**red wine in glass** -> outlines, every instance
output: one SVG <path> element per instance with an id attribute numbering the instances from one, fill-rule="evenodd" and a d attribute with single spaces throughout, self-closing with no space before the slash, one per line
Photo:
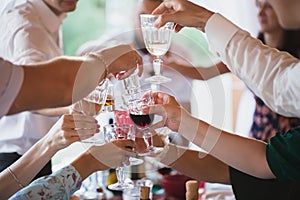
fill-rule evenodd
<path id="1" fill-rule="evenodd" d="M 131 119 L 134 123 L 135 124 L 142 129 L 144 129 L 149 128 L 149 127 L 152 123 L 154 118 L 154 114 L 136 114 L 130 113 L 130 117 Z"/>

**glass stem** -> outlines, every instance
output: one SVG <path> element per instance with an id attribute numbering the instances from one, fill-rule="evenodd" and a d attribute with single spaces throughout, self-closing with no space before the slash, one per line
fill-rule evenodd
<path id="1" fill-rule="evenodd" d="M 123 184 L 125 180 L 124 167 L 120 167 L 116 168 L 116 173 L 118 181 L 120 184 Z"/>
<path id="2" fill-rule="evenodd" d="M 150 150 L 153 148 L 153 138 L 151 134 L 152 133 L 147 132 L 149 133 L 144 134 L 144 139 L 147 145 L 147 149 Z"/>
<path id="3" fill-rule="evenodd" d="M 162 62 L 163 61 L 159 58 L 157 58 L 153 60 L 153 67 L 155 75 L 160 75 L 161 68 Z"/>

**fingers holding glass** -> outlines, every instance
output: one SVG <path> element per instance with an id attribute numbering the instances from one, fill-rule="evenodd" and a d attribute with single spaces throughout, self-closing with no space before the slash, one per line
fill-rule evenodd
<path id="1" fill-rule="evenodd" d="M 110 125 L 105 125 L 103 128 L 103 133 L 107 142 L 112 141 L 116 141 L 120 140 L 129 139 L 134 140 L 135 136 L 135 128 L 133 125 L 129 124 L 108 124 Z M 130 188 L 134 188 L 132 183 L 125 182 L 124 166 L 137 164 L 141 164 L 143 161 L 130 156 L 128 156 L 127 159 L 121 161 L 121 166 L 117 167 L 116 170 L 118 182 L 114 184 L 107 186 L 110 188 L 108 189 L 117 190 L 122 190 Z M 126 147 L 128 151 L 134 151 L 134 148 L 131 146 L 127 146 L 129 147 Z"/>
<path id="2" fill-rule="evenodd" d="M 150 126 L 151 126 L 154 119 L 154 114 L 148 112 L 144 112 L 144 108 L 154 104 L 153 98 L 151 90 L 144 90 L 139 92 L 131 94 L 126 97 L 128 102 L 127 103 L 129 109 L 130 117 L 133 122 L 137 128 L 139 133 L 140 132 L 141 132 L 147 145 L 147 147 L 144 151 L 138 154 L 142 156 L 148 155 L 155 154 L 159 153 L 162 150 L 153 146 L 152 135 L 150 131 Z"/>
<path id="3" fill-rule="evenodd" d="M 155 25 L 156 20 L 157 22 L 158 16 L 147 14 L 141 14 L 140 16 L 142 32 L 144 40 L 145 45 L 149 53 L 154 57 L 153 62 L 153 66 L 155 74 L 155 75 L 144 80 L 147 82 L 158 84 L 169 82 L 171 81 L 171 79 L 162 75 L 161 76 L 161 72 L 162 61 L 161 57 L 165 55 L 169 49 L 170 48 L 172 31 L 173 33 L 174 23 L 172 22 L 167 22 L 164 26 L 160 28 L 156 28 Z"/>
<path id="4" fill-rule="evenodd" d="M 70 111 L 72 113 L 79 113 L 84 115 L 93 117 L 95 118 L 102 112 L 103 106 L 106 102 L 108 89 L 109 89 L 109 81 L 105 80 L 102 84 L 98 86 L 89 94 L 84 98 L 72 105 Z M 101 144 L 103 143 L 103 139 L 102 139 L 100 134 L 96 134 L 94 135 L 90 135 L 89 137 L 86 135 L 82 135 L 81 142 L 85 143 L 96 144 Z"/>

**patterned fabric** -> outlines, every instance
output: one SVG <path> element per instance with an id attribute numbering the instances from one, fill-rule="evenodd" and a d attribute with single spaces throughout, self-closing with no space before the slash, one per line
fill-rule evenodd
<path id="1" fill-rule="evenodd" d="M 255 96 L 256 106 L 253 118 L 253 123 L 250 132 L 250 136 L 257 139 L 262 140 L 266 142 L 269 142 L 271 137 L 272 137 L 277 133 L 279 132 L 284 134 L 285 133 L 289 130 L 296 127 L 300 125 L 300 119 L 298 118 L 293 118 L 285 117 L 274 112 L 268 108 L 265 104 L 259 97 Z"/>
<path id="2" fill-rule="evenodd" d="M 27 199 L 34 200 L 69 200 L 72 194 L 80 188 L 82 183 L 82 179 L 80 175 L 77 171 L 73 166 L 69 165 L 48 176 L 42 177 L 36 180 L 26 187 L 19 191 L 8 200 L 29 200 Z"/>

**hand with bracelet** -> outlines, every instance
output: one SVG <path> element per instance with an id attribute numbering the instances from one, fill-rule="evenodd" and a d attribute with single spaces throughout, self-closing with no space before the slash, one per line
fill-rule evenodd
<path id="1" fill-rule="evenodd" d="M 138 53 L 129 45 L 128 45 L 122 44 L 124 45 L 118 45 L 107 49 L 103 49 L 99 51 L 95 52 L 88 53 L 87 55 L 88 57 L 97 59 L 100 63 L 101 64 L 105 66 L 105 71 L 104 75 L 99 79 L 105 79 L 110 73 L 118 79 L 123 79 L 127 77 L 133 73 L 136 69 L 137 68 L 139 68 L 138 75 L 141 76 L 143 71 L 142 64 L 142 59 Z"/>
<path id="2" fill-rule="evenodd" d="M 139 53 L 130 45 L 124 44 L 97 51 L 90 55 L 78 57 L 66 56 L 57 57 L 51 60 L 28 66 L 13 65 L 13 64 L 0 58 L 1 67 L 5 67 L 3 73 L 17 68 L 18 77 L 16 80 L 20 87 L 15 92 L 14 98 L 10 99 L 11 102 L 8 107 L 2 110 L 8 110 L 3 113 L 0 116 L 14 114 L 23 111 L 66 106 L 70 105 L 86 96 L 109 74 L 115 75 L 118 79 L 122 79 L 128 77 L 137 67 L 139 76 L 141 76 L 143 69 L 143 62 Z"/>

